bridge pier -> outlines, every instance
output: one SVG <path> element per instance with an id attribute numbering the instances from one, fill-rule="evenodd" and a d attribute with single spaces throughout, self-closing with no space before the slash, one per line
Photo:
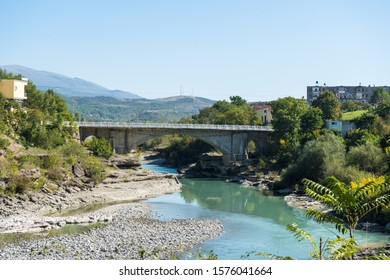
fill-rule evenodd
<path id="1" fill-rule="evenodd" d="M 82 123 L 79 127 L 80 140 L 83 141 L 89 136 L 93 136 L 107 139 L 110 143 L 117 154 L 125 154 L 136 148 L 145 142 L 156 137 L 168 134 L 185 134 L 199 139 L 211 145 L 223 153 L 223 160 L 226 165 L 233 161 L 242 161 L 248 159 L 248 154 L 247 147 L 250 140 L 254 140 L 259 146 L 259 151 L 263 148 L 259 145 L 265 145 L 267 136 L 271 129 L 265 129 L 261 127 L 233 126 L 204 125 L 162 124 L 127 124 L 123 124 L 107 125 Z"/>

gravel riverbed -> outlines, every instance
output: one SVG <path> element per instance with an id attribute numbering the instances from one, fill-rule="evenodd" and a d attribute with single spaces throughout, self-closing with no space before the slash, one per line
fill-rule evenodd
<path id="1" fill-rule="evenodd" d="M 171 259 L 186 250 L 209 239 L 216 237 L 222 233 L 222 225 L 216 220 L 187 220 L 159 221 L 150 218 L 147 205 L 142 203 L 130 203 L 110 206 L 100 210 L 98 214 L 113 215 L 112 221 L 105 224 L 101 227 L 94 228 L 82 234 L 57 236 L 49 238 L 31 239 L 23 240 L 17 243 L 6 245 L 0 249 L 0 259 L 15 260 L 40 260 L 44 259 L 55 260 L 80 260 L 84 259 L 93 260 L 122 259 Z"/>
<path id="2" fill-rule="evenodd" d="M 222 234 L 222 225 L 216 220 L 198 220 L 188 219 L 184 220 L 162 221 L 151 218 L 151 214 L 147 204 L 140 202 L 129 202 L 173 192 L 180 191 L 181 186 L 175 176 L 139 173 L 130 175 L 124 171 L 113 171 L 103 183 L 89 190 L 68 191 L 61 189 L 48 194 L 38 193 L 28 199 L 21 198 L 5 198 L 0 201 L 0 209 L 13 211 L 0 211 L 0 241 L 7 235 L 24 234 L 34 234 L 32 238 L 23 238 L 15 242 L 0 242 L 0 255 L 0 260 L 36 260 L 40 259 L 57 260 L 73 260 L 84 259 L 93 260 L 122 259 L 172 259 L 196 245 Z M 77 225 L 96 225 L 83 233 L 49 237 L 44 234 L 51 230 L 57 230 L 66 226 L 71 227 Z M 98 210 L 81 213 L 73 212 L 64 216 L 61 211 L 70 210 L 102 204 L 104 207 Z"/>

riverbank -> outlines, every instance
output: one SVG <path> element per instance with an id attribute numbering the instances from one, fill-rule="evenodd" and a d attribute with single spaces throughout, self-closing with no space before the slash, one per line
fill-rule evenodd
<path id="1" fill-rule="evenodd" d="M 135 201 L 173 192 L 179 191 L 181 187 L 175 176 L 168 174 L 155 174 L 141 170 L 116 170 L 110 171 L 107 178 L 100 184 L 91 188 L 71 187 L 73 188 L 59 188 L 50 192 L 39 192 L 20 195 L 13 197 L 2 197 L 0 208 L 6 211 L 1 211 L 2 215 L 0 222 L 0 233 L 15 233 L 38 232 L 44 230 L 57 229 L 67 224 L 79 224 L 101 222 L 109 222 L 112 218 L 106 215 L 80 215 L 72 217 L 61 217 L 65 213 L 76 209 L 83 208 L 94 205 Z"/>
<path id="2" fill-rule="evenodd" d="M 0 259 L 136 259 L 151 258 L 168 259 L 193 246 L 221 234 L 223 228 L 217 220 L 179 220 L 167 222 L 156 221 L 151 218 L 147 205 L 136 201 L 169 193 L 180 191 L 181 185 L 174 175 L 168 174 L 157 174 L 139 168 L 132 170 L 122 170 L 118 169 L 109 171 L 108 176 L 101 184 L 87 189 L 73 187 L 71 191 L 61 188 L 48 193 L 43 192 L 31 194 L 26 194 L 22 197 L 3 197 L 0 203 L 0 207 L 9 210 L 3 213 L 0 222 L 0 233 L 4 236 L 8 234 L 33 233 L 42 233 L 43 238 L 26 239 L 16 243 L 3 246 L 0 250 Z M 59 236 L 49 238 L 44 236 L 51 231 L 68 226 L 79 225 L 96 225 L 98 226 L 81 234 Z M 85 213 L 78 213 L 77 209 L 87 209 Z M 93 211 L 87 210 L 100 207 L 103 209 Z"/>
<path id="3" fill-rule="evenodd" d="M 188 249 L 220 234 L 223 229 L 217 220 L 180 220 L 165 222 L 150 219 L 148 207 L 141 203 L 131 203 L 109 206 L 97 211 L 93 215 L 110 215 L 113 219 L 101 227 L 93 228 L 82 234 L 57 236 L 57 237 L 23 240 L 15 244 L 10 244 L 0 249 L 0 259 L 32 260 L 41 259 L 58 260 L 65 259 L 70 260 L 97 259 L 101 260 L 116 259 L 171 259 Z"/>

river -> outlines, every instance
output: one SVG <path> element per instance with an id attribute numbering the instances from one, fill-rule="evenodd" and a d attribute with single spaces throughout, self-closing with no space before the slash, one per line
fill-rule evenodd
<path id="1" fill-rule="evenodd" d="M 187 218 L 202 219 L 218 219 L 224 225 L 224 233 L 219 237 L 203 243 L 200 248 L 194 248 L 192 253 L 181 257 L 190 258 L 200 249 L 205 255 L 212 250 L 221 260 L 226 259 L 230 260 L 243 259 L 265 259 L 252 252 L 264 252 L 280 256 L 288 256 L 300 259 L 308 259 L 311 246 L 307 241 L 298 241 L 291 232 L 286 229 L 286 225 L 296 223 L 301 228 L 310 233 L 317 242 L 321 236 L 325 240 L 335 238 L 336 229 L 330 224 L 320 225 L 304 216 L 302 210 L 290 207 L 284 202 L 283 197 L 266 195 L 252 188 L 244 187 L 235 183 L 228 183 L 218 180 L 194 179 L 180 179 L 183 191 L 146 200 L 155 214 L 155 218 L 162 220 L 167 220 Z M 370 246 L 374 244 L 383 244 L 389 241 L 389 235 L 362 231 L 355 231 L 356 240 L 360 246 Z M 157 165 L 145 165 L 142 167 L 158 172 L 166 172 L 175 173 L 174 169 L 165 168 Z"/>

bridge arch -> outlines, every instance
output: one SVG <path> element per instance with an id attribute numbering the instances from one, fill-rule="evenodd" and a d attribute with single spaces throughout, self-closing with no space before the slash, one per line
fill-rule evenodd
<path id="1" fill-rule="evenodd" d="M 223 153 L 223 159 L 225 163 L 232 161 L 247 159 L 247 147 L 249 140 L 253 140 L 257 143 L 271 131 L 268 127 L 233 126 L 204 125 L 160 124 L 134 124 L 114 123 L 110 124 L 94 123 L 79 123 L 80 140 L 83 141 L 88 136 L 92 135 L 107 139 L 112 145 L 116 153 L 123 154 L 129 153 L 133 149 L 149 140 L 162 135 L 171 134 L 185 134 L 201 140 L 211 145 Z"/>

